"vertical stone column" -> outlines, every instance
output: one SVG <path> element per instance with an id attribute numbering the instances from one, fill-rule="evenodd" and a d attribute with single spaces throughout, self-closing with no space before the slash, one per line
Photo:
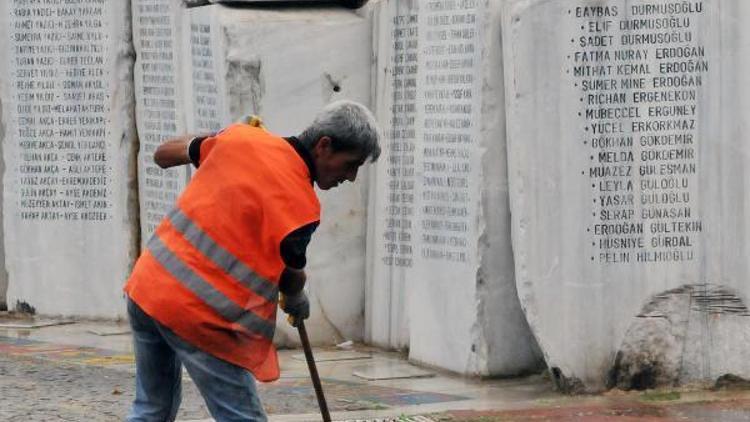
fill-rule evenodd
<path id="1" fill-rule="evenodd" d="M 404 348 L 409 346 L 408 280 L 413 277 L 418 228 L 415 218 L 417 179 L 416 175 L 417 155 L 422 152 L 418 148 L 416 124 L 417 114 L 418 26 L 418 8 L 411 2 L 389 2 L 376 5 L 373 12 L 376 63 L 375 68 L 376 114 L 383 130 L 381 158 L 372 174 L 368 206 L 368 266 L 365 315 L 366 319 L 365 336 L 367 341 L 383 347 Z"/>
<path id="2" fill-rule="evenodd" d="M 7 58 L 3 67 L 3 157 L 5 164 L 3 205 L 6 254 L 5 258 L 9 276 L 8 300 L 11 306 L 42 313 L 107 317 L 122 316 L 121 287 L 136 250 L 134 148 L 131 23 L 129 3 L 88 0 L 71 4 L 59 3 L 38 5 L 19 0 L 8 0 L 2 5 L 2 55 Z"/>
<path id="3" fill-rule="evenodd" d="M 276 9 L 244 7 L 228 7 L 217 4 L 186 9 L 184 57 L 190 57 L 190 68 L 186 82 L 187 126 L 190 131 L 215 131 L 249 114 L 261 116 L 268 130 L 282 136 L 297 135 L 311 122 L 317 112 L 330 102 L 347 98 L 370 106 L 371 24 L 350 10 L 336 7 Z M 322 221 L 308 249 L 308 287 L 312 303 L 312 315 L 308 325 L 313 341 L 329 343 L 351 339 L 362 339 L 363 325 L 366 185 L 364 174 L 360 174 L 356 184 L 346 184 L 329 192 L 319 192 L 323 211 Z M 297 342 L 297 332 L 286 323 L 280 312 L 277 343 Z"/>
<path id="4" fill-rule="evenodd" d="M 469 1 L 392 2 L 381 2 L 376 9 L 377 113 L 385 127 L 384 152 L 373 181 L 370 209 L 370 259 L 367 296 L 368 341 L 396 348 L 408 345 L 411 359 L 467 374 L 514 374 L 535 367 L 539 357 L 515 295 L 508 229 L 509 216 L 504 175 L 504 136 L 502 75 L 499 51 L 499 7 L 491 2 Z"/>
<path id="5" fill-rule="evenodd" d="M 5 236 L 3 227 L 0 236 L 0 265 L 0 310 L 4 311 L 8 309 L 7 302 L 8 276 L 5 261 Z M 0 81 L 0 141 L 5 139 L 6 133 L 5 121 L 4 114 L 5 116 L 4 106 L 6 106 L 8 101 L 5 92 L 9 87 Z M 5 164 L 4 160 L 0 160 L 0 173 L 5 174 Z M 0 198 L 4 197 L 4 184 L 0 183 Z M 5 149 L 4 142 L 0 142 L 0 157 Z M 0 205 L 0 220 L 3 220 L 4 210 Z"/>
<path id="6" fill-rule="evenodd" d="M 134 78 L 136 97 L 136 116 L 140 145 L 138 160 L 141 244 L 145 245 L 164 215 L 172 208 L 178 195 L 185 186 L 189 173 L 188 167 L 162 169 L 153 163 L 153 153 L 160 144 L 171 137 L 185 133 L 185 109 L 182 98 L 185 61 L 190 59 L 182 58 L 182 40 L 188 36 L 182 28 L 183 7 L 181 0 L 132 0 L 133 18 L 133 40 L 137 59 L 135 65 Z"/>
<path id="7" fill-rule="evenodd" d="M 510 1 L 504 27 L 506 74 L 509 101 L 509 154 L 517 283 L 525 311 L 558 384 L 564 389 L 600 389 L 608 382 L 633 387 L 720 376 L 719 370 L 747 374 L 747 320 L 749 238 L 747 186 L 750 144 L 744 134 L 750 114 L 747 104 L 748 31 L 742 25 L 750 11 L 742 1 L 643 2 L 614 0 L 602 2 L 574 1 Z M 733 340 L 726 336 L 729 327 L 744 326 Z"/>
<path id="8" fill-rule="evenodd" d="M 188 131 L 192 133 L 208 134 L 217 132 L 232 121 L 228 113 L 227 106 L 231 93 L 226 90 L 225 80 L 226 72 L 224 58 L 225 50 L 224 39 L 221 33 L 222 28 L 218 18 L 221 6 L 208 6 L 194 9 L 187 9 L 185 19 L 187 23 L 182 41 L 182 46 L 186 67 L 184 87 L 189 96 L 189 100 L 185 111 Z M 249 80 L 245 83 L 250 84 L 254 82 Z"/>

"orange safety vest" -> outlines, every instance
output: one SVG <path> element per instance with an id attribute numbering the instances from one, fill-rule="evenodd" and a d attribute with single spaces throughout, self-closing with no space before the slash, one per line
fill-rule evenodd
<path id="1" fill-rule="evenodd" d="M 221 359 L 248 369 L 261 381 L 272 381 L 279 377 L 278 359 L 273 344 L 280 277 L 285 266 L 280 253 L 280 243 L 290 232 L 320 219 L 320 204 L 311 182 L 309 169 L 303 160 L 287 141 L 263 130 L 246 125 L 233 125 L 213 137 L 205 139 L 201 145 L 199 168 L 172 210 L 159 225 L 136 264 L 124 290 L 145 312 L 192 345 Z"/>

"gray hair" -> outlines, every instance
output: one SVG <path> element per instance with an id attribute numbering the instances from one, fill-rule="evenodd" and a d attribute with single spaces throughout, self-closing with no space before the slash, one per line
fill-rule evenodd
<path id="1" fill-rule="evenodd" d="M 316 117 L 312 124 L 298 136 L 299 142 L 310 151 L 321 137 L 328 136 L 332 141 L 332 146 L 335 151 L 354 151 L 361 152 L 363 159 L 371 158 L 371 162 L 376 161 L 380 155 L 381 149 L 378 143 L 379 136 L 377 123 L 372 113 L 362 104 L 346 100 L 340 100 L 327 105 Z"/>

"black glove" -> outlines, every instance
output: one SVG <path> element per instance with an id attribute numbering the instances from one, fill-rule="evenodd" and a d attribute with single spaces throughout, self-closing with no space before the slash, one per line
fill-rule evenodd
<path id="1" fill-rule="evenodd" d="M 292 326 L 297 327 L 299 321 L 309 318 L 310 312 L 310 306 L 308 297 L 302 289 L 300 292 L 292 296 L 285 295 L 281 303 L 282 310 L 287 313 L 290 317 L 289 321 Z"/>

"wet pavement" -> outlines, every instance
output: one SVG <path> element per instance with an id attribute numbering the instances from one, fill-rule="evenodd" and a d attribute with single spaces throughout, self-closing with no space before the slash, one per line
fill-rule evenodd
<path id="1" fill-rule="evenodd" d="M 614 399 L 599 396 L 595 398 L 588 397 L 568 398 L 555 405 L 540 403 L 538 407 L 514 410 L 494 411 L 476 411 L 470 410 L 450 411 L 428 416 L 434 420 L 472 422 L 536 421 L 585 422 L 607 421 L 702 422 L 731 422 L 750 421 L 750 395 L 747 391 L 741 392 L 715 392 L 693 391 L 681 392 L 656 393 L 655 395 L 664 397 L 655 399 L 649 398 L 650 393 L 622 393 L 622 397 Z M 590 402 L 586 404 L 574 403 L 580 401 Z"/>
<path id="2" fill-rule="evenodd" d="M 317 348 L 314 352 L 333 420 L 462 421 L 608 421 L 612 420 L 675 421 L 750 421 L 750 390 L 731 391 L 679 390 L 652 392 L 614 392 L 592 396 L 564 396 L 553 391 L 550 381 L 541 375 L 506 380 L 481 380 L 464 378 L 410 365 L 401 355 L 354 344 L 353 349 Z M 33 328 L 0 320 L 0 421 L 121 421 L 126 414 L 134 395 L 134 367 L 130 337 L 126 324 L 82 322 Z M 300 350 L 281 350 L 280 355 L 282 377 L 277 382 L 258 385 L 262 400 L 271 420 L 290 421 L 320 420 L 317 402 L 309 378 L 306 364 Z M 206 408 L 196 388 L 185 373 L 183 385 L 183 400 L 178 417 L 179 421 L 211 421 Z"/>

